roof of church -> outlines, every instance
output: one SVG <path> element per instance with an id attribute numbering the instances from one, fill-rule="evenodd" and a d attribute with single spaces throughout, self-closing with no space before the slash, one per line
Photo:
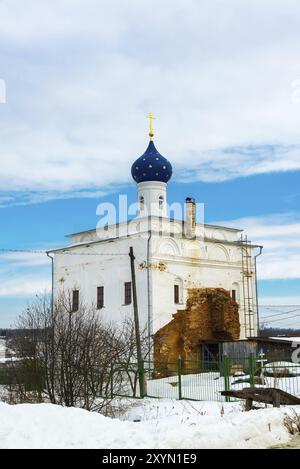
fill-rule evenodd
<path id="1" fill-rule="evenodd" d="M 150 140 L 149 144 L 144 154 L 139 157 L 133 164 L 131 169 L 131 173 L 133 178 L 137 183 L 149 181 L 156 181 L 163 182 L 167 183 L 172 175 L 172 167 L 169 161 L 163 156 L 158 152 L 154 144 L 153 140 Z"/>
<path id="2" fill-rule="evenodd" d="M 209 228 L 218 229 L 233 232 L 242 232 L 245 230 L 236 228 L 217 225 L 209 224 L 204 223 L 204 227 Z M 71 233 L 64 236 L 68 238 L 78 235 L 86 233 L 96 232 L 98 228 L 90 228 L 92 229 L 84 230 L 79 232 Z M 108 226 L 118 226 L 122 224 L 132 223 L 132 219 L 124 222 L 116 223 Z M 168 220 L 175 223 L 178 222 L 182 224 L 182 220 L 180 220 L 169 218 Z M 196 223 L 196 226 L 201 225 L 202 227 L 202 224 Z M 159 218 L 161 217 L 157 217 L 153 216 L 152 218 Z"/>

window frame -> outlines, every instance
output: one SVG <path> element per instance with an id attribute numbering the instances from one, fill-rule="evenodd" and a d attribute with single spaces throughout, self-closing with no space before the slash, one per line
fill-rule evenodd
<path id="1" fill-rule="evenodd" d="M 97 289 L 97 310 L 104 308 L 104 286 L 98 286 Z"/>
<path id="2" fill-rule="evenodd" d="M 160 195 L 158 199 L 159 209 L 162 210 L 164 206 L 164 196 L 162 195 Z"/>
<path id="3" fill-rule="evenodd" d="M 72 292 L 72 311 L 73 313 L 78 311 L 79 309 L 79 289 L 74 289 Z"/>
<path id="4" fill-rule="evenodd" d="M 124 305 L 130 305 L 132 302 L 132 282 L 130 281 L 126 282 L 124 282 Z"/>
<path id="5" fill-rule="evenodd" d="M 180 304 L 180 285 L 178 284 L 174 284 L 174 304 Z"/>

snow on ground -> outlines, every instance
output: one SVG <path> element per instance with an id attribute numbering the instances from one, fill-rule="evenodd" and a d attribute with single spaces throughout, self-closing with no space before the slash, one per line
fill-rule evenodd
<path id="1" fill-rule="evenodd" d="M 7 363 L 11 361 L 19 360 L 17 358 L 13 357 L 14 353 L 14 352 L 6 347 L 6 341 L 4 338 L 0 338 L 0 364 Z"/>
<path id="2" fill-rule="evenodd" d="M 8 357 L 6 358 L 0 358 L 0 364 L 5 364 L 21 360 L 20 358 L 14 357 Z"/>
<path id="3" fill-rule="evenodd" d="M 286 408 L 276 409 L 271 408 L 242 412 L 241 403 L 196 402 L 165 399 L 147 399 L 135 402 L 120 419 L 114 419 L 80 409 L 62 407 L 49 404 L 33 404 L 11 405 L 0 403 L 0 448 L 123 448 L 179 449 L 184 448 L 263 448 L 288 442 L 289 436 L 282 424 L 284 414 L 290 410 Z"/>
<path id="4" fill-rule="evenodd" d="M 224 377 L 221 377 L 219 372 L 210 372 L 206 373 L 198 373 L 181 376 L 181 382 L 182 396 L 187 399 L 206 400 L 226 400 L 220 395 L 220 391 L 225 389 Z M 179 390 L 178 375 L 165 378 L 151 380 L 147 381 L 147 394 L 152 397 L 162 397 L 174 399 L 179 398 Z"/>
<path id="5" fill-rule="evenodd" d="M 205 372 L 186 375 L 182 375 L 181 379 L 182 383 L 181 389 L 183 398 L 188 399 L 193 399 L 203 401 L 207 400 L 225 402 L 225 397 L 221 396 L 221 391 L 225 390 L 225 378 L 221 376 L 219 372 Z M 276 387 L 292 394 L 300 397 L 300 366 L 289 362 L 278 362 L 266 365 L 266 371 L 278 373 L 283 371 L 287 371 L 295 376 L 285 377 L 279 377 L 265 376 L 265 387 Z M 178 375 L 165 378 L 149 380 L 147 382 L 147 395 L 153 397 L 179 399 L 179 390 Z M 245 375 L 241 376 L 229 376 L 230 389 L 237 390 L 250 386 L 250 375 Z"/>
<path id="6" fill-rule="evenodd" d="M 286 375 L 291 374 L 289 375 L 299 376 L 300 374 L 300 368 L 299 364 L 295 364 L 294 367 L 291 362 L 283 361 L 279 361 L 277 362 L 273 362 L 267 363 L 264 367 L 265 372 L 271 373 L 275 375 L 285 374 Z"/>
<path id="7" fill-rule="evenodd" d="M 0 339 L 0 359 L 4 359 L 6 355 L 6 348 L 5 339 L 1 338 Z"/>

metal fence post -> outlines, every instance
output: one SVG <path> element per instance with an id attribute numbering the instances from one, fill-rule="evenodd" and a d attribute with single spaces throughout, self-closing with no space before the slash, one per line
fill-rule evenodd
<path id="1" fill-rule="evenodd" d="M 179 356 L 177 361 L 178 371 L 178 395 L 180 401 L 182 398 L 182 375 L 181 377 L 182 361 L 181 356 Z"/>
<path id="2" fill-rule="evenodd" d="M 145 397 L 145 393 L 144 376 L 145 375 L 144 370 L 144 361 L 140 361 L 138 364 L 139 383 L 140 387 L 140 398 L 144 398 Z"/>
<path id="3" fill-rule="evenodd" d="M 143 362 L 143 389 L 144 397 L 147 397 L 148 395 L 148 384 L 147 379 L 148 373 L 146 368 L 145 370 L 145 362 Z"/>
<path id="4" fill-rule="evenodd" d="M 254 355 L 251 353 L 249 357 L 249 373 L 250 377 L 249 382 L 250 380 L 250 386 L 253 388 L 255 386 L 254 371 L 255 373 L 254 366 Z"/>
<path id="5" fill-rule="evenodd" d="M 225 391 L 229 391 L 230 389 L 230 381 L 229 377 L 230 373 L 229 366 L 229 357 L 225 355 L 224 354 L 223 361 L 224 379 Z M 225 400 L 226 402 L 230 402 L 230 397 L 226 395 Z"/>

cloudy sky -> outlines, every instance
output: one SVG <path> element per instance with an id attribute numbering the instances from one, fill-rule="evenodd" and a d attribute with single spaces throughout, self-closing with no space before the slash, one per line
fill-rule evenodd
<path id="1" fill-rule="evenodd" d="M 103 200 L 115 201 L 118 192 L 128 193 L 129 199 L 134 201 L 135 191 L 130 174 L 131 163 L 143 152 L 147 144 L 147 123 L 145 117 L 150 110 L 155 114 L 156 144 L 160 152 L 170 159 L 175 170 L 169 191 L 170 202 L 190 194 L 205 204 L 206 222 L 220 222 L 246 229 L 253 241 L 264 244 L 265 251 L 259 265 L 261 303 L 273 304 L 300 304 L 300 184 L 300 6 L 298 0 L 151 0 L 0 0 L 0 248 L 40 250 L 65 243 L 64 234 L 96 226 L 96 205 Z M 31 295 L 49 285 L 49 265 L 44 257 L 37 254 L 5 254 L 0 257 L 0 326 L 10 324 Z"/>

